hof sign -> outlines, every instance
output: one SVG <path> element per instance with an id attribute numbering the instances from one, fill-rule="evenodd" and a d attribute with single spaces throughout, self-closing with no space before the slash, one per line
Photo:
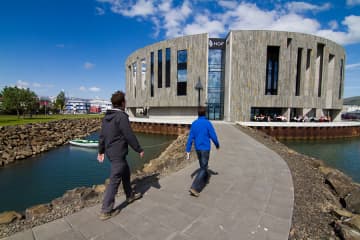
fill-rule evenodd
<path id="1" fill-rule="evenodd" d="M 210 38 L 209 41 L 209 49 L 225 49 L 225 39 L 215 38 Z"/>

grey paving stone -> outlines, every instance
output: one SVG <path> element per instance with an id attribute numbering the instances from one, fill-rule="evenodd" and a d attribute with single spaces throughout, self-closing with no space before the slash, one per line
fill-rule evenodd
<path id="1" fill-rule="evenodd" d="M 144 216 L 136 214 L 132 215 L 128 215 L 127 218 L 121 218 L 118 216 L 112 219 L 111 218 L 111 222 L 124 228 L 128 232 L 133 235 L 140 240 L 144 239 L 155 240 L 165 239 L 169 237 L 176 230 L 172 228 L 171 229 L 163 225 Z"/>
<path id="2" fill-rule="evenodd" d="M 31 230 L 26 230 L 23 232 L 18 233 L 6 238 L 1 239 L 3 240 L 33 240 L 35 239 L 33 233 L 33 231 Z"/>
<path id="3" fill-rule="evenodd" d="M 51 239 L 55 236 L 65 232 L 68 231 L 72 230 L 71 229 L 70 225 L 64 220 L 66 219 L 60 219 L 52 222 L 41 225 L 33 228 L 33 232 L 36 240 L 44 240 Z"/>
<path id="4" fill-rule="evenodd" d="M 73 230 L 69 230 L 64 232 L 63 232 L 59 234 L 55 235 L 50 238 L 52 240 L 63 240 L 67 239 L 76 240 L 85 240 L 86 238 L 79 232 Z"/>
<path id="5" fill-rule="evenodd" d="M 102 235 L 103 234 L 108 232 L 113 231 L 117 228 L 117 226 L 109 221 L 105 221 L 99 220 L 100 219 L 96 216 L 86 211 L 82 211 L 75 214 L 74 214 L 65 218 L 68 223 L 70 224 L 73 229 L 79 232 L 86 238 L 91 238 Z"/>
<path id="6" fill-rule="evenodd" d="M 90 239 L 94 240 L 120 240 L 134 240 L 135 238 L 134 236 L 127 232 L 121 227 L 117 227 L 114 231 L 110 231 L 110 232 L 103 233 L 93 238 Z"/>

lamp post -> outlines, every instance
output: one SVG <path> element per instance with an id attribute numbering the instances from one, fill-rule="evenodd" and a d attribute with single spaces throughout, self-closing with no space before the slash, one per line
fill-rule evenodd
<path id="1" fill-rule="evenodd" d="M 200 76 L 196 85 L 195 84 L 195 89 L 198 90 L 198 106 L 200 106 L 200 92 L 203 88 L 202 83 L 201 85 Z"/>

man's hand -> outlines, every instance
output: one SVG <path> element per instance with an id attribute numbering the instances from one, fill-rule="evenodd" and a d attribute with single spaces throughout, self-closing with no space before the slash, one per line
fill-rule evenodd
<path id="1" fill-rule="evenodd" d="M 190 158 L 190 152 L 187 152 L 186 155 L 186 160 L 189 160 Z"/>
<path id="2" fill-rule="evenodd" d="M 104 154 L 102 154 L 98 153 L 97 159 L 99 163 L 102 163 L 104 160 Z"/>
<path id="3" fill-rule="evenodd" d="M 144 157 L 144 151 L 143 151 L 139 153 L 141 159 L 142 158 Z"/>

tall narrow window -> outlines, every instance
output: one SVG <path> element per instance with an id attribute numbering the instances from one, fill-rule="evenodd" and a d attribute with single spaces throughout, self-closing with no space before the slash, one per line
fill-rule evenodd
<path id="1" fill-rule="evenodd" d="M 339 88 L 339 99 L 343 98 L 342 97 L 342 92 L 343 76 L 343 72 L 344 68 L 343 70 L 344 66 L 343 68 L 344 61 L 342 58 L 340 61 L 340 77 L 339 81 L 340 79 Z"/>
<path id="2" fill-rule="evenodd" d="M 151 97 L 154 97 L 154 54 L 155 53 L 151 52 L 150 61 L 150 91 Z"/>
<path id="3" fill-rule="evenodd" d="M 323 61 L 324 44 L 318 44 L 317 47 L 317 55 L 316 64 L 318 73 L 317 77 L 318 83 L 318 97 L 321 97 L 322 93 L 322 83 Z"/>
<path id="4" fill-rule="evenodd" d="M 166 48 L 166 62 L 165 79 L 165 87 L 170 87 L 170 77 L 171 61 L 171 52 L 170 48 Z"/>
<path id="5" fill-rule="evenodd" d="M 145 58 L 143 59 L 141 59 L 141 76 L 142 90 L 146 90 L 146 62 Z"/>
<path id="6" fill-rule="evenodd" d="M 135 61 L 132 65 L 132 71 L 133 69 L 132 78 L 134 90 L 134 98 L 136 98 L 136 86 L 137 70 L 137 64 Z"/>
<path id="7" fill-rule="evenodd" d="M 295 92 L 295 96 L 300 96 L 300 92 L 301 78 L 301 73 L 302 57 L 302 48 L 298 48 L 297 63 L 296 81 Z"/>
<path id="8" fill-rule="evenodd" d="M 277 95 L 278 81 L 279 58 L 280 47 L 278 46 L 268 46 L 267 49 L 267 59 L 266 78 L 266 82 L 265 95 Z"/>
<path id="9" fill-rule="evenodd" d="M 162 88 L 162 50 L 158 50 L 158 88 Z"/>
<path id="10" fill-rule="evenodd" d="M 187 83 L 187 50 L 179 50 L 177 53 L 177 96 L 186 95 Z"/>

